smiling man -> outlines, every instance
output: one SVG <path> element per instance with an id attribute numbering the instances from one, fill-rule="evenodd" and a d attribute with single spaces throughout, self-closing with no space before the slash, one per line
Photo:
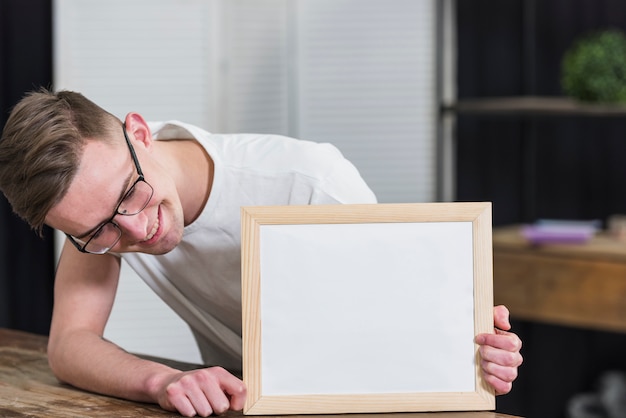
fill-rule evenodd
<path id="1" fill-rule="evenodd" d="M 134 400 L 159 403 L 163 408 L 189 416 L 204 416 L 243 408 L 246 386 L 230 372 L 241 368 L 240 207 L 260 205 L 373 203 L 377 200 L 352 164 L 333 146 L 271 135 L 213 135 L 197 127 L 176 121 L 149 123 L 138 113 L 129 113 L 122 122 L 77 92 L 42 90 L 28 94 L 12 111 L 0 141 L 0 187 L 15 211 L 37 231 L 45 224 L 63 231 L 67 235 L 55 278 L 55 299 L 48 351 L 50 366 L 60 380 L 88 390 Z M 131 355 L 102 337 L 114 301 L 123 257 L 145 282 L 190 325 L 206 364 L 217 366 L 184 372 Z M 478 335 L 484 375 L 498 393 L 508 393 L 522 361 L 519 337 L 509 332 L 508 311 L 503 307 L 494 308 L 495 334 Z"/>

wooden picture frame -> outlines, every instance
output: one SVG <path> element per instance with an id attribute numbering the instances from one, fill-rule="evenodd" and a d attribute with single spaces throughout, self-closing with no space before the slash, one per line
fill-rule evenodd
<path id="1" fill-rule="evenodd" d="M 474 335 L 493 332 L 493 312 L 491 202 L 463 202 L 455 203 L 378 204 L 242 207 L 242 265 L 243 375 L 248 391 L 244 414 L 253 415 L 495 410 L 494 391 L 482 378 Z"/>

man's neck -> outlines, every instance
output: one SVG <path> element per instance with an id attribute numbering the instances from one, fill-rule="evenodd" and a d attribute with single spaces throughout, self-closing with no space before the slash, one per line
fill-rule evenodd
<path id="1" fill-rule="evenodd" d="M 173 172 L 176 185 L 183 209 L 184 223 L 186 226 L 193 222 L 200 214 L 204 208 L 208 200 L 211 190 L 213 180 L 214 166 L 212 160 L 204 148 L 196 140 L 167 140 L 163 141 L 157 141 L 158 145 L 164 147 L 173 166 Z"/>

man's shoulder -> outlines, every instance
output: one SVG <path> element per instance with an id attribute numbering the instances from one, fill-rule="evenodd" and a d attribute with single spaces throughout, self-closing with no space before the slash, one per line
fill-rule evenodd
<path id="1" fill-rule="evenodd" d="M 273 134 L 213 134 L 209 137 L 212 141 L 225 143 L 230 149 L 248 153 L 254 153 L 262 157 L 270 154 L 279 155 L 302 155 L 321 154 L 328 157 L 332 155 L 337 156 L 341 156 L 341 154 L 335 146 L 329 143 L 314 142 L 309 140 L 299 139 L 283 135 Z"/>

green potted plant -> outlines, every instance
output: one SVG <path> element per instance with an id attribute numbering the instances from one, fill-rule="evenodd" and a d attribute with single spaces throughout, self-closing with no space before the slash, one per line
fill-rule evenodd
<path id="1" fill-rule="evenodd" d="M 564 55 L 561 68 L 561 85 L 565 94 L 581 101 L 590 102 L 613 103 L 626 103 L 626 36 L 619 30 L 605 30 L 583 36 L 568 49 Z"/>

